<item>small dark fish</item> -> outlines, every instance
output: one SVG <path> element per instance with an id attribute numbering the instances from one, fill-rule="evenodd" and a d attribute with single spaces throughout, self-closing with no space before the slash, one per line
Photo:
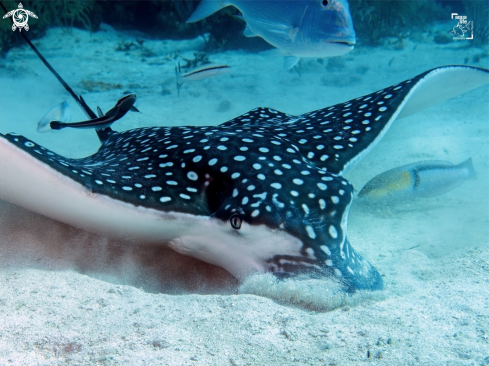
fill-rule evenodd
<path id="1" fill-rule="evenodd" d="M 98 106 L 97 110 L 99 117 L 97 118 L 86 121 L 71 123 L 66 123 L 59 121 L 51 121 L 49 125 L 54 130 L 59 130 L 67 127 L 76 128 L 88 128 L 103 129 L 108 127 L 116 121 L 124 116 L 128 111 L 132 109 L 134 104 L 136 100 L 136 94 L 130 94 L 119 99 L 115 106 L 106 113 L 101 117 L 99 116 L 103 113 Z"/>
<path id="2" fill-rule="evenodd" d="M 104 114 L 100 107 L 97 106 L 97 113 L 98 117 L 103 117 L 104 115 Z M 141 112 L 134 106 L 133 105 L 130 109 L 131 112 L 137 112 L 142 114 L 142 112 Z"/>
<path id="3" fill-rule="evenodd" d="M 450 162 L 444 161 L 422 161 L 406 165 L 392 169 L 378 175 L 369 181 L 362 189 L 357 197 L 371 203 L 394 203 L 408 201 L 416 198 L 431 197 L 441 195 L 450 191 L 462 184 L 466 180 L 478 178 L 472 164 L 472 159 L 470 158 L 459 165 L 455 165 Z"/>

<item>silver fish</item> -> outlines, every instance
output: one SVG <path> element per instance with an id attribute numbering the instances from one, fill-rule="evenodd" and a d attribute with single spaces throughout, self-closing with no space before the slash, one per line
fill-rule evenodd
<path id="1" fill-rule="evenodd" d="M 50 122 L 54 120 L 58 120 L 62 122 L 66 123 L 71 121 L 71 111 L 68 103 L 65 101 L 54 107 L 44 115 L 38 123 L 37 132 L 42 133 L 47 132 L 52 130 L 49 125 Z"/>
<path id="2" fill-rule="evenodd" d="M 183 74 L 177 72 L 177 77 L 181 83 L 185 81 L 195 81 L 202 80 L 219 75 L 229 72 L 231 69 L 231 67 L 227 65 L 206 65 L 206 66 L 198 68 Z"/>
<path id="3" fill-rule="evenodd" d="M 180 89 L 184 82 L 189 81 L 196 81 L 203 80 L 223 74 L 229 72 L 231 69 L 231 67 L 227 65 L 209 65 L 203 66 L 182 74 L 181 70 L 180 63 L 177 64 L 179 65 L 175 67 L 176 81 L 178 93 L 178 96 L 180 96 Z"/>
<path id="4" fill-rule="evenodd" d="M 430 197 L 441 195 L 450 191 L 461 185 L 465 180 L 478 179 L 472 163 L 472 159 L 470 158 L 458 165 L 455 165 L 447 161 L 421 161 L 395 168 L 382 173 L 370 180 L 363 188 L 357 196 L 371 203 L 390 203 L 411 201 L 412 199 Z"/>
<path id="5" fill-rule="evenodd" d="M 230 5 L 235 6 L 243 15 L 243 19 L 248 23 L 243 34 L 248 37 L 259 36 L 278 49 L 267 51 L 264 54 L 285 56 L 284 68 L 289 69 L 295 65 L 301 57 L 329 57 L 342 55 L 352 50 L 356 39 L 348 4 L 347 0 L 290 0 L 286 1 L 268 0 L 202 0 L 187 22 L 195 22 L 203 19 L 223 8 Z"/>

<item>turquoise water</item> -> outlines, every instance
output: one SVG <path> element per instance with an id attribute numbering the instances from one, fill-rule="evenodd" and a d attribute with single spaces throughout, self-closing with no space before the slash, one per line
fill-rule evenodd
<path id="1" fill-rule="evenodd" d="M 370 179 L 389 169 L 424 160 L 443 160 L 458 164 L 471 157 L 478 177 L 443 195 L 385 207 L 368 207 L 354 199 L 348 221 L 348 236 L 352 246 L 375 266 L 385 282 L 384 291 L 347 296 L 315 280 L 276 282 L 273 276 L 257 276 L 240 283 L 224 269 L 175 253 L 169 249 L 84 231 L 3 201 L 0 212 L 0 359 L 2 364 L 24 364 L 287 365 L 291 364 L 344 365 L 365 363 L 411 365 L 483 365 L 488 362 L 489 196 L 489 89 L 486 85 L 393 123 L 383 139 L 362 161 L 344 175 L 358 192 Z M 112 126 L 117 131 L 154 126 L 216 126 L 260 106 L 298 115 L 363 96 L 443 65 L 466 65 L 489 68 L 488 44 L 479 40 L 453 40 L 451 12 L 464 13 L 463 3 L 452 3 L 452 9 L 443 6 L 428 23 L 429 13 L 405 23 L 371 26 L 379 13 L 353 15 L 358 43 L 353 51 L 336 58 L 304 58 L 295 69 L 284 71 L 281 57 L 266 57 L 257 53 L 267 45 L 238 38 L 233 18 L 220 15 L 208 22 L 230 31 L 199 36 L 194 29 L 180 30 L 189 39 L 177 39 L 178 32 L 158 32 L 140 25 L 148 9 L 130 8 L 134 17 L 114 19 L 107 14 L 97 31 L 52 26 L 33 42 L 77 94 L 81 94 L 89 106 L 108 111 L 127 90 L 137 94 L 140 113 L 130 112 Z M 101 146 L 94 131 L 69 129 L 43 134 L 36 132 L 38 122 L 50 108 L 65 100 L 71 105 L 72 121 L 86 120 L 85 115 L 27 45 L 17 42 L 0 61 L 0 133 L 16 132 L 63 156 L 80 158 L 92 154 Z M 230 66 L 232 71 L 214 78 L 184 83 L 177 94 L 175 64 L 206 58 L 214 64 Z M 229 47 L 222 47 L 210 39 L 225 33 Z M 385 2 L 381 16 L 397 4 Z M 114 8 L 123 13 L 122 3 L 113 2 Z M 365 4 L 351 3 L 354 12 Z M 34 22 L 27 35 L 34 34 Z"/>

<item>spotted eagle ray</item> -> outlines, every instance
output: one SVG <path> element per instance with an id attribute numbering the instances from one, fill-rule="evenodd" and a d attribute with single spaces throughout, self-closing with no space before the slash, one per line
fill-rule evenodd
<path id="1" fill-rule="evenodd" d="M 372 149 L 385 134 L 395 119 L 406 117 L 420 110 L 489 82 L 489 70 L 465 66 L 447 66 L 430 70 L 413 78 L 371 94 L 326 108 L 295 116 L 267 108 L 258 108 L 217 126 L 190 126 L 139 128 L 121 132 L 109 131 L 102 140 L 102 146 L 93 155 L 79 159 L 65 158 L 18 134 L 0 134 L 0 198 L 70 225 L 102 234 L 135 239 L 142 243 L 168 245 L 177 252 L 222 267 L 239 279 L 254 273 L 272 273 L 281 278 L 301 274 L 316 278 L 331 277 L 338 279 L 346 291 L 383 289 L 383 281 L 377 270 L 350 245 L 347 235 L 347 219 L 353 196 L 353 187 L 342 175 Z"/>

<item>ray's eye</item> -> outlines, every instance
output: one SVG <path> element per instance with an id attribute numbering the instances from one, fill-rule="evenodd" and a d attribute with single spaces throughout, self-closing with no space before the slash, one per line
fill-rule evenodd
<path id="1" fill-rule="evenodd" d="M 230 221 L 231 225 L 234 229 L 238 230 L 240 229 L 242 224 L 242 220 L 239 214 L 235 213 L 230 217 Z"/>
<path id="2" fill-rule="evenodd" d="M 327 7 L 329 3 L 329 1 L 327 0 L 322 0 L 321 3 L 323 7 Z"/>

